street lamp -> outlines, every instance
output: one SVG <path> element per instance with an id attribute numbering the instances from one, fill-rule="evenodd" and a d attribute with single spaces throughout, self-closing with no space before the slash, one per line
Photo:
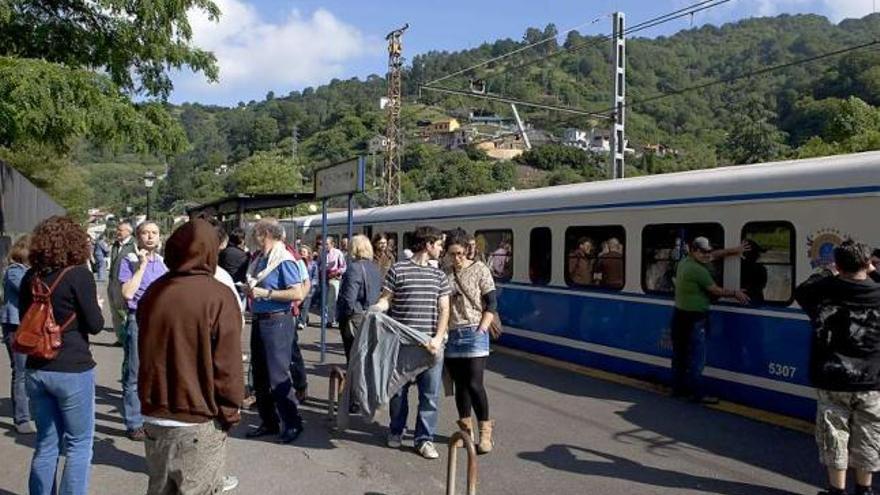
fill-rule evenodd
<path id="1" fill-rule="evenodd" d="M 146 218 L 148 221 L 151 217 L 150 214 L 150 210 L 151 190 L 155 182 L 156 177 L 155 173 L 151 171 L 147 171 L 144 175 L 143 179 L 146 190 L 147 195 L 147 199 Z"/>

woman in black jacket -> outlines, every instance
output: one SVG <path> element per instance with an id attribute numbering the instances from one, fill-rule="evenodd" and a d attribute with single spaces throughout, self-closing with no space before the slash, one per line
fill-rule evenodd
<path id="1" fill-rule="evenodd" d="M 342 281 L 337 307 L 338 317 L 347 362 L 357 332 L 368 308 L 377 302 L 381 293 L 382 280 L 378 266 L 373 260 L 374 254 L 370 240 L 365 236 L 356 234 L 351 241 L 350 254 L 351 259 Z"/>
<path id="2" fill-rule="evenodd" d="M 29 490 L 31 495 L 52 494 L 61 446 L 67 455 L 58 493 L 87 495 L 95 425 L 95 363 L 89 348 L 89 334 L 97 334 L 103 329 L 104 321 L 97 296 L 95 281 L 86 264 L 89 258 L 89 238 L 86 232 L 69 217 L 54 216 L 40 223 L 33 232 L 29 255 L 31 267 L 22 280 L 19 304 L 19 312 L 23 318 L 33 301 L 33 284 L 45 284 L 47 288 L 54 286 L 51 297 L 54 316 L 59 325 L 63 325 L 62 344 L 55 358 L 48 361 L 28 356 L 26 386 L 37 429 L 37 438 L 30 471 Z"/>

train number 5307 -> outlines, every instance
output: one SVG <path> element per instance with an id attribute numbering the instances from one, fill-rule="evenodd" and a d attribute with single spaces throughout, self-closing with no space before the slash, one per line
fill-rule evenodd
<path id="1" fill-rule="evenodd" d="M 783 365 L 776 363 L 770 362 L 768 369 L 770 375 L 783 377 L 784 378 L 793 378 L 797 370 L 797 367 L 787 365 Z"/>

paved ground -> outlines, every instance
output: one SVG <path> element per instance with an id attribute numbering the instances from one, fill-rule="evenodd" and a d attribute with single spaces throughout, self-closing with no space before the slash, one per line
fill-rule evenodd
<path id="1" fill-rule="evenodd" d="M 694 494 L 751 495 L 814 494 L 822 479 L 811 436 L 670 399 L 658 394 L 598 380 L 498 352 L 491 357 L 487 385 L 498 432 L 496 452 L 480 458 L 479 494 Z M 355 419 L 350 430 L 332 434 L 324 420 L 327 366 L 318 363 L 317 330 L 309 328 L 300 334 L 310 375 L 310 399 L 305 408 L 306 431 L 294 446 L 242 439 L 244 431 L 258 422 L 256 414 L 248 410 L 229 445 L 228 471 L 240 477 L 239 494 L 445 494 L 445 461 L 424 461 L 409 448 L 394 450 L 384 447 L 384 428 Z M 146 492 L 142 445 L 125 439 L 119 411 L 121 406 L 119 377 L 122 349 L 111 346 L 112 336 L 106 332 L 94 340 L 93 351 L 98 362 L 97 427 L 91 487 L 94 494 L 137 494 Z M 10 417 L 9 372 L 5 364 L 0 371 L 0 495 L 25 493 L 32 439 L 15 435 Z M 440 442 L 454 431 L 454 400 L 446 397 L 441 405 Z M 338 333 L 331 329 L 329 362 L 343 362 Z M 464 465 L 461 461 L 459 493 L 464 493 Z"/>

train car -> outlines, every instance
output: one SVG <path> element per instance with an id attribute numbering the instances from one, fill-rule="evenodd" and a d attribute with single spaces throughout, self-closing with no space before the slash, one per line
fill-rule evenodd
<path id="1" fill-rule="evenodd" d="M 429 224 L 445 230 L 460 227 L 476 235 L 479 250 L 496 278 L 505 330 L 501 345 L 664 384 L 670 382 L 670 319 L 673 307 L 673 274 L 678 261 L 685 255 L 689 240 L 705 235 L 715 247 L 733 247 L 748 239 L 760 246 L 758 260 L 727 257 L 714 264 L 715 279 L 726 288 L 751 286 L 753 303 L 747 307 L 724 299 L 713 304 L 704 378 L 709 392 L 723 399 L 807 419 L 814 415 L 814 391 L 809 384 L 807 368 L 811 329 L 808 319 L 792 300 L 794 286 L 831 258 L 833 247 L 847 239 L 880 246 L 880 230 L 872 213 L 880 211 L 880 152 L 704 170 L 484 195 L 354 211 L 355 233 L 389 233 L 400 254 L 415 226 Z M 297 236 L 311 243 L 321 228 L 320 215 L 293 219 Z M 330 234 L 342 235 L 348 226 L 345 213 L 328 216 Z"/>

